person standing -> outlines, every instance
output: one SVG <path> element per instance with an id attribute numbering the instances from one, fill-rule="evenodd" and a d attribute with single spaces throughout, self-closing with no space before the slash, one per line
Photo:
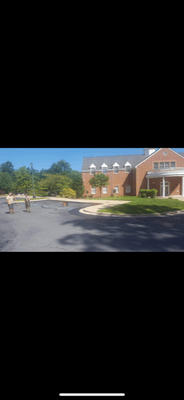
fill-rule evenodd
<path id="1" fill-rule="evenodd" d="M 30 198 L 26 192 L 25 199 L 25 201 L 26 213 L 28 210 L 29 207 L 29 212 L 31 212 L 30 203 Z"/>
<path id="2" fill-rule="evenodd" d="M 8 196 L 7 195 L 6 199 L 9 209 L 10 214 L 11 214 L 13 213 L 14 215 L 14 200 L 15 196 L 12 196 L 12 195 L 11 191 Z"/>

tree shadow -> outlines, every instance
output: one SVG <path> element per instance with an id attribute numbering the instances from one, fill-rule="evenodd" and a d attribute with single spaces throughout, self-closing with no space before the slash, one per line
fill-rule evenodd
<path id="1" fill-rule="evenodd" d="M 154 218 L 146 220 L 146 218 L 138 220 L 131 218 L 127 220 L 121 218 L 117 220 L 112 218 L 100 217 L 91 219 L 89 218 L 77 218 L 71 221 L 65 221 L 61 226 L 71 225 L 73 233 L 58 239 L 57 240 L 58 244 L 63 247 L 68 251 L 95 252 L 127 252 L 154 251 L 158 252 L 175 251 L 184 251 L 184 216 L 176 216 L 169 229 L 165 219 Z"/>

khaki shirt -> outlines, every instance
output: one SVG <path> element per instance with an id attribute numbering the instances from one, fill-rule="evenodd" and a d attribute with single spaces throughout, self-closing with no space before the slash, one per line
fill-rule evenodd
<path id="1" fill-rule="evenodd" d="M 8 202 L 8 204 L 13 204 L 14 200 L 13 201 L 13 196 L 9 196 L 9 194 L 6 198 L 6 199 Z"/>

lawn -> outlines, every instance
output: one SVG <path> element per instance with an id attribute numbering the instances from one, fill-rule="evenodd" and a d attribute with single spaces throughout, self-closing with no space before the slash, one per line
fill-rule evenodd
<path id="1" fill-rule="evenodd" d="M 160 199 L 142 198 L 130 196 L 125 196 L 120 199 L 126 201 L 130 201 L 130 203 L 115 206 L 108 208 L 101 209 L 97 212 L 105 212 L 117 214 L 145 214 L 160 213 L 180 210 L 184 210 L 184 201 L 180 201 L 177 199 Z"/>

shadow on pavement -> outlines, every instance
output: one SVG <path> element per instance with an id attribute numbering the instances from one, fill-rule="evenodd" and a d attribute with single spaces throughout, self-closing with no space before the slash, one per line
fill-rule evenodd
<path id="1" fill-rule="evenodd" d="M 68 246 L 69 252 L 71 247 L 75 250 L 87 252 L 112 252 L 131 251 L 129 252 L 152 251 L 160 252 L 175 251 L 184 251 L 184 216 L 178 216 L 175 217 L 159 218 L 151 220 L 146 220 L 146 218 L 138 220 L 131 218 L 127 220 L 121 219 L 115 221 L 112 218 L 107 220 L 102 217 L 92 218 L 83 218 L 66 221 L 62 224 L 63 227 L 71 225 L 73 233 L 57 240 L 62 247 Z"/>

